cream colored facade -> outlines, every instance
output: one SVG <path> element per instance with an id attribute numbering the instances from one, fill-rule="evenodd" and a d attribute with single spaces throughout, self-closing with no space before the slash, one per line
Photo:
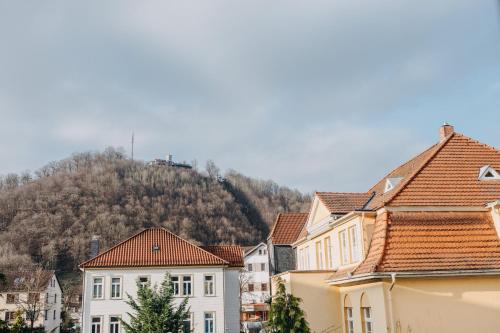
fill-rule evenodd
<path id="1" fill-rule="evenodd" d="M 306 228 L 309 235 L 295 244 L 297 252 L 297 270 L 281 274 L 273 277 L 273 284 L 279 278 L 284 281 L 287 291 L 303 299 L 302 306 L 312 331 L 318 333 L 378 333 L 383 332 L 410 333 L 423 332 L 428 333 L 467 332 L 489 333 L 500 332 L 500 271 L 431 272 L 424 274 L 416 272 L 368 274 L 354 278 L 348 275 L 342 280 L 331 280 L 332 274 L 357 266 L 365 257 L 371 240 L 376 212 L 355 212 L 339 217 L 325 214 L 325 207 L 321 207 L 321 203 L 316 197 Z M 500 232 L 500 203 L 496 201 L 483 208 L 471 208 L 490 211 L 497 231 Z M 358 245 L 352 242 L 356 240 L 354 232 L 358 233 Z M 422 209 L 433 211 L 432 206 Z M 443 211 L 441 206 L 435 211 Z"/>

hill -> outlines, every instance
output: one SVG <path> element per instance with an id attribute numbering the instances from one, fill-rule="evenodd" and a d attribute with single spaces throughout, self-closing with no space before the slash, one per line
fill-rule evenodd
<path id="1" fill-rule="evenodd" d="M 244 176 L 235 171 L 230 171 L 221 177 L 217 168 L 212 162 L 207 163 L 207 172 L 163 166 L 149 166 L 140 161 L 132 161 L 119 150 L 108 149 L 99 153 L 80 153 L 63 160 L 50 163 L 33 174 L 10 174 L 0 179 L 0 267 L 16 266 L 36 262 L 60 272 L 76 272 L 78 264 L 89 257 L 89 241 L 94 234 L 100 237 L 101 248 L 107 248 L 147 227 L 162 226 L 183 237 L 199 244 L 233 243 L 243 245 L 254 244 L 265 239 L 276 214 L 283 211 L 297 211 L 307 208 L 310 197 L 272 182 L 257 180 Z"/>

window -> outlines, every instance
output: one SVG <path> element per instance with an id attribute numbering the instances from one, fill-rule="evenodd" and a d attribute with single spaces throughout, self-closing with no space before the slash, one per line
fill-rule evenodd
<path id="1" fill-rule="evenodd" d="M 48 319 L 48 310 L 45 310 L 44 313 L 44 320 L 47 321 Z"/>
<path id="2" fill-rule="evenodd" d="M 487 165 L 480 168 L 478 179 L 481 180 L 500 180 L 500 173 L 490 166 L 488 165 Z"/>
<path id="3" fill-rule="evenodd" d="M 15 312 L 13 311 L 6 311 L 5 314 L 5 320 L 6 322 L 10 322 L 15 320 Z"/>
<path id="4" fill-rule="evenodd" d="M 299 249 L 298 252 L 298 263 L 299 269 L 304 269 L 304 259 L 303 255 L 304 257 L 303 251 L 304 253 L 303 249 Z"/>
<path id="5" fill-rule="evenodd" d="M 267 291 L 267 283 L 262 283 L 261 286 L 261 291 Z"/>
<path id="6" fill-rule="evenodd" d="M 358 262 L 359 260 L 359 243 L 357 233 L 356 226 L 353 226 L 349 228 L 349 236 L 351 244 L 351 261 L 354 262 Z"/>
<path id="7" fill-rule="evenodd" d="M 353 311 L 352 307 L 345 307 L 345 318 L 346 332 L 349 333 L 354 333 L 354 328 Z"/>
<path id="8" fill-rule="evenodd" d="M 91 333 L 101 333 L 101 317 L 92 317 L 91 322 Z"/>
<path id="9" fill-rule="evenodd" d="M 213 275 L 205 275 L 204 278 L 204 292 L 205 296 L 214 296 L 215 294 L 215 283 L 214 285 L 215 280 L 215 276 Z"/>
<path id="10" fill-rule="evenodd" d="M 57 294 L 54 294 L 54 303 L 57 303 Z"/>
<path id="11" fill-rule="evenodd" d="M 46 303 L 50 302 L 49 301 L 49 293 L 46 293 L 45 302 Z"/>
<path id="12" fill-rule="evenodd" d="M 253 283 L 249 283 L 248 286 L 248 290 L 249 292 L 253 292 L 255 288 L 254 289 L 254 285 Z"/>
<path id="13" fill-rule="evenodd" d="M 93 279 L 93 298 L 96 299 L 102 299 L 103 297 L 103 277 L 96 277 L 94 278 Z"/>
<path id="14" fill-rule="evenodd" d="M 111 298 L 114 299 L 120 299 L 121 297 L 121 278 L 119 277 L 113 277 L 111 280 Z"/>
<path id="15" fill-rule="evenodd" d="M 215 313 L 211 312 L 208 312 L 204 313 L 204 332 L 207 333 L 214 333 L 215 331 Z"/>
<path id="16" fill-rule="evenodd" d="M 305 256 L 304 261 L 305 265 L 304 265 L 306 270 L 310 269 L 310 265 L 309 250 L 309 246 L 306 246 L 304 251 Z"/>
<path id="17" fill-rule="evenodd" d="M 180 289 L 179 276 L 172 276 L 171 278 L 171 282 L 173 290 L 174 297 L 175 296 L 180 296 Z"/>
<path id="18" fill-rule="evenodd" d="M 393 189 L 403 178 L 404 177 L 391 177 L 386 179 L 385 187 L 384 189 L 384 193 L 389 191 Z"/>
<path id="19" fill-rule="evenodd" d="M 319 269 L 323 269 L 323 259 L 322 246 L 321 241 L 317 241 L 319 242 L 316 242 L 316 268 Z"/>
<path id="20" fill-rule="evenodd" d="M 362 317 L 363 323 L 363 329 L 364 329 L 363 333 L 373 333 L 373 321 L 371 307 L 361 307 L 363 319 Z"/>
<path id="21" fill-rule="evenodd" d="M 341 256 L 342 264 L 348 264 L 349 262 L 348 244 L 347 239 L 346 231 L 344 230 L 339 232 L 339 236 L 341 249 Z"/>
<path id="22" fill-rule="evenodd" d="M 56 310 L 53 310 L 53 318 L 55 321 L 56 317 Z"/>
<path id="23" fill-rule="evenodd" d="M 118 316 L 112 316 L 110 317 L 109 326 L 109 332 L 112 333 L 119 333 L 120 331 L 120 321 Z"/>
<path id="24" fill-rule="evenodd" d="M 333 266 L 331 252 L 331 240 L 329 236 L 325 238 L 324 243 L 325 262 L 325 268 L 331 269 Z"/>
<path id="25" fill-rule="evenodd" d="M 189 313 L 189 317 L 183 321 L 183 326 L 182 333 L 190 333 L 192 332 L 193 320 L 193 313 Z"/>
<path id="26" fill-rule="evenodd" d="M 140 283 L 141 287 L 146 287 L 149 282 L 149 277 L 145 276 L 141 276 L 137 279 L 139 280 L 139 285 Z"/>
<path id="27" fill-rule="evenodd" d="M 6 303 L 9 304 L 15 304 L 19 299 L 19 295 L 17 294 L 7 294 L 6 299 Z"/>
<path id="28" fill-rule="evenodd" d="M 261 263 L 261 271 L 266 271 L 266 264 L 265 263 Z"/>
<path id="29" fill-rule="evenodd" d="M 28 296 L 28 302 L 31 303 L 39 302 L 40 298 L 40 294 L 38 293 L 29 293 Z"/>
<path id="30" fill-rule="evenodd" d="M 191 276 L 184 276 L 182 277 L 183 285 L 183 295 L 186 296 L 191 296 L 192 294 L 192 280 Z"/>
<path id="31" fill-rule="evenodd" d="M 247 269 L 250 273 L 251 272 L 253 271 L 253 265 L 252 264 L 248 264 Z"/>

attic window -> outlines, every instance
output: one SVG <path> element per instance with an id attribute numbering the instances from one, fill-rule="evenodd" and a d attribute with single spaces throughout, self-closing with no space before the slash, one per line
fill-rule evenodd
<path id="1" fill-rule="evenodd" d="M 160 246 L 158 244 L 154 244 L 152 247 L 152 251 L 154 252 L 158 252 L 160 250 Z"/>
<path id="2" fill-rule="evenodd" d="M 389 191 L 391 190 L 401 181 L 403 177 L 389 177 L 391 178 L 387 178 L 386 181 L 384 191 L 384 193 Z"/>
<path id="3" fill-rule="evenodd" d="M 478 178 L 480 180 L 500 180 L 500 174 L 495 169 L 488 165 L 481 167 Z"/>

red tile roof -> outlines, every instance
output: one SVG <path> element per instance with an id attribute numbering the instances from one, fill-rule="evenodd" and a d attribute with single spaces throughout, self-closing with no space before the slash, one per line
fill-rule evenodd
<path id="1" fill-rule="evenodd" d="M 295 242 L 298 238 L 302 229 L 307 221 L 308 213 L 279 213 L 274 225 L 268 238 L 275 245 L 290 245 Z"/>
<path id="2" fill-rule="evenodd" d="M 240 246 L 236 245 L 213 245 L 209 246 L 201 246 L 201 248 L 229 262 L 229 266 L 234 267 L 244 267 L 244 251 Z"/>
<path id="3" fill-rule="evenodd" d="M 372 195 L 370 192 L 366 193 L 361 193 L 331 192 L 317 192 L 315 193 L 320 200 L 327 208 L 331 213 L 336 214 L 345 214 L 355 210 L 363 209 L 365 205 Z"/>
<path id="4" fill-rule="evenodd" d="M 371 209 L 376 209 L 385 205 L 394 206 L 481 206 L 500 198 L 500 181 L 496 180 L 486 181 L 478 181 L 479 169 L 487 164 L 500 171 L 500 151 L 458 133 L 453 133 L 440 143 L 431 147 L 413 159 L 394 170 L 368 191 L 375 192 L 375 197 L 367 207 Z M 385 180 L 389 177 L 398 177 L 404 177 L 394 189 L 384 193 Z"/>
<path id="5" fill-rule="evenodd" d="M 168 266 L 231 265 L 231 262 L 214 254 L 179 237 L 165 229 L 161 228 L 147 229 L 135 235 L 93 258 L 81 264 L 80 267 L 85 268 L 110 267 L 151 267 L 155 266 L 168 267 Z M 238 261 L 236 257 L 238 252 L 237 247 L 228 247 L 218 252 L 229 256 L 232 262 Z"/>
<path id="6" fill-rule="evenodd" d="M 376 223 L 374 233 L 367 257 L 355 270 L 354 274 L 381 272 L 430 271 L 500 269 L 500 240 L 497 235 L 489 212 L 392 212 L 381 214 Z"/>

